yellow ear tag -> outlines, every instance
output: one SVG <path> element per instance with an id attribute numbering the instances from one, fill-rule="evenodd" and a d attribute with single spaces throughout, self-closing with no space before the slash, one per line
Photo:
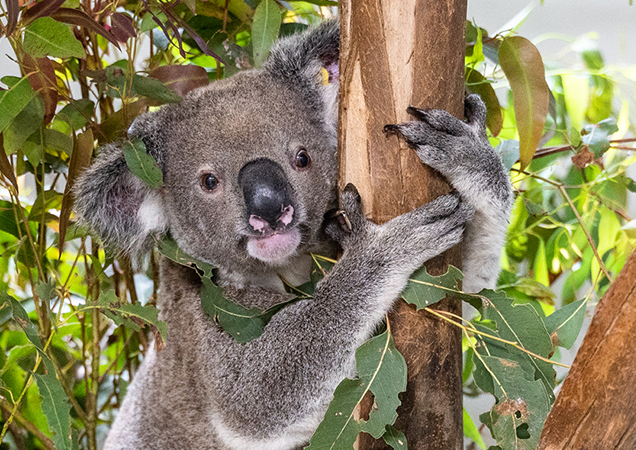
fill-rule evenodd
<path id="1" fill-rule="evenodd" d="M 323 67 L 320 70 L 321 83 L 323 86 L 329 84 L 329 74 L 327 70 Z"/>

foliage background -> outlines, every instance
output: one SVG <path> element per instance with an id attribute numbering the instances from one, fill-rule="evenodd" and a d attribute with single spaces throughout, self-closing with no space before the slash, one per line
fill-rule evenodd
<path id="1" fill-rule="evenodd" d="M 261 63 L 274 39 L 334 15 L 335 3 L 329 1 L 219 0 L 148 1 L 120 0 L 49 0 L 45 2 L 6 0 L 0 3 L 2 39 L 10 44 L 20 76 L 3 76 L 0 97 L 0 313 L 0 401 L 3 448 L 100 448 L 130 382 L 154 336 L 157 342 L 163 330 L 156 313 L 158 253 L 151 255 L 146 272 L 135 273 L 129 260 L 105 252 L 83 229 L 74 224 L 71 185 L 101 144 L 124 137 L 126 128 L 139 113 L 179 99 L 187 91 Z M 499 62 L 503 38 L 516 34 L 514 28 L 492 36 L 474 24 L 467 24 L 467 88 L 487 99 L 492 140 L 509 164 L 517 195 L 506 244 L 500 287 L 510 300 L 532 309 L 509 308 L 508 319 L 520 328 L 528 313 L 546 333 L 560 330 L 561 343 L 572 344 L 584 315 L 608 287 L 636 245 L 636 224 L 626 210 L 627 198 L 636 186 L 625 172 L 634 159 L 633 135 L 636 112 L 631 108 L 636 84 L 636 67 L 606 66 L 600 53 L 591 46 L 571 46 L 576 58 L 566 63 L 545 60 L 547 78 L 537 65 Z M 481 319 L 468 324 L 449 317 L 465 329 L 465 395 L 473 396 L 488 389 L 478 348 L 493 344 L 476 331 L 491 337 L 504 330 L 482 309 Z M 499 429 L 489 412 L 485 417 L 500 448 L 531 448 L 538 430 L 525 438 L 523 425 Z M 465 413 L 465 432 L 473 447 L 485 448 L 481 435 L 489 432 Z M 523 105 L 514 84 L 525 75 L 535 82 Z M 534 46 L 524 40 L 508 40 L 506 45 L 534 55 Z M 559 362 L 559 349 L 550 345 L 544 357 Z M 491 361 L 488 369 L 504 376 L 515 375 Z M 521 361 L 521 357 L 503 345 L 500 356 Z M 540 130 L 538 135 L 524 132 L 523 122 Z M 522 160 L 531 161 L 526 168 L 518 164 L 520 141 Z M 454 284 L 454 280 L 427 280 L 432 284 Z M 545 123 L 528 112 L 542 110 Z M 564 331 L 565 318 L 578 325 Z M 514 384 L 530 386 L 530 381 L 521 377 Z M 549 92 L 541 86 L 547 80 Z"/>

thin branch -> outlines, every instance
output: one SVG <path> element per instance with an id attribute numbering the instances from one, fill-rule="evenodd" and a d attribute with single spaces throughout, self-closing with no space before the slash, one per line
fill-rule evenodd
<path id="1" fill-rule="evenodd" d="M 35 425 L 24 417 L 20 412 L 17 412 L 13 415 L 16 422 L 18 423 L 25 429 L 34 435 L 38 439 L 40 440 L 44 447 L 48 450 L 55 450 L 53 442 Z M 14 406 L 5 398 L 0 395 L 0 406 L 6 413 L 10 414 L 11 410 Z"/>
<path id="2" fill-rule="evenodd" d="M 473 324 L 458 316 L 449 312 L 436 310 L 426 307 L 424 310 L 460 328 L 465 331 L 468 331 L 511 346 L 535 358 L 551 364 L 567 368 L 570 368 L 570 366 L 562 363 L 550 360 L 524 348 L 522 345 L 517 342 L 506 340 L 496 336 L 478 330 Z M 444 314 L 449 315 L 469 324 L 469 326 L 467 327 L 456 321 L 444 316 Z"/>
<path id="3" fill-rule="evenodd" d="M 597 250 L 592 238 L 589 232 L 585 226 L 581 217 L 577 209 L 573 203 L 566 190 L 562 185 L 558 187 L 562 194 L 569 204 L 575 215 L 581 227 L 585 234 L 587 239 L 600 266 L 606 276 L 610 282 L 614 282 L 612 278 Z"/>

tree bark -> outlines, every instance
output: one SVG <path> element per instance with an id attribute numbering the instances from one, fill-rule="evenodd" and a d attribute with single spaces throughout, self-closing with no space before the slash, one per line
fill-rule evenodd
<path id="1" fill-rule="evenodd" d="M 636 370 L 636 356 L 633 351 L 636 337 L 636 251 L 631 256 L 618 277 L 598 304 L 584 341 L 564 382 L 553 408 L 547 418 L 538 449 L 545 450 L 580 449 L 619 449 L 632 450 L 636 448 Z"/>
<path id="2" fill-rule="evenodd" d="M 421 164 L 416 154 L 395 136 L 386 137 L 382 132 L 384 125 L 410 120 L 406 112 L 407 106 L 445 109 L 459 117 L 463 117 L 466 0 L 342 0 L 341 5 L 341 26 L 339 142 L 340 188 L 352 181 L 361 193 L 367 215 L 380 224 L 409 211 L 449 191 L 449 186 L 442 176 Z M 417 313 L 403 301 L 399 301 L 390 317 L 396 345 L 407 361 L 408 371 L 408 386 L 403 398 L 396 427 L 405 432 L 410 449 L 461 449 L 463 445 L 462 412 L 462 359 L 460 330 L 421 312 Z M 426 264 L 429 272 L 437 275 L 446 271 L 448 264 L 461 265 L 461 250 L 457 247 Z M 461 315 L 461 302 L 447 298 L 435 307 Z M 360 441 L 360 450 L 385 448 L 385 444 L 364 434 Z"/>

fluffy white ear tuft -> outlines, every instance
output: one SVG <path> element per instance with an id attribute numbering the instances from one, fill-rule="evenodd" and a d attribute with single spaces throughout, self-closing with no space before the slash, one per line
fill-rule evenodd
<path id="1" fill-rule="evenodd" d="M 140 206 L 137 215 L 139 221 L 144 234 L 156 233 L 163 233 L 168 229 L 168 224 L 163 206 L 162 197 L 156 192 L 152 192 L 147 194 Z"/>

